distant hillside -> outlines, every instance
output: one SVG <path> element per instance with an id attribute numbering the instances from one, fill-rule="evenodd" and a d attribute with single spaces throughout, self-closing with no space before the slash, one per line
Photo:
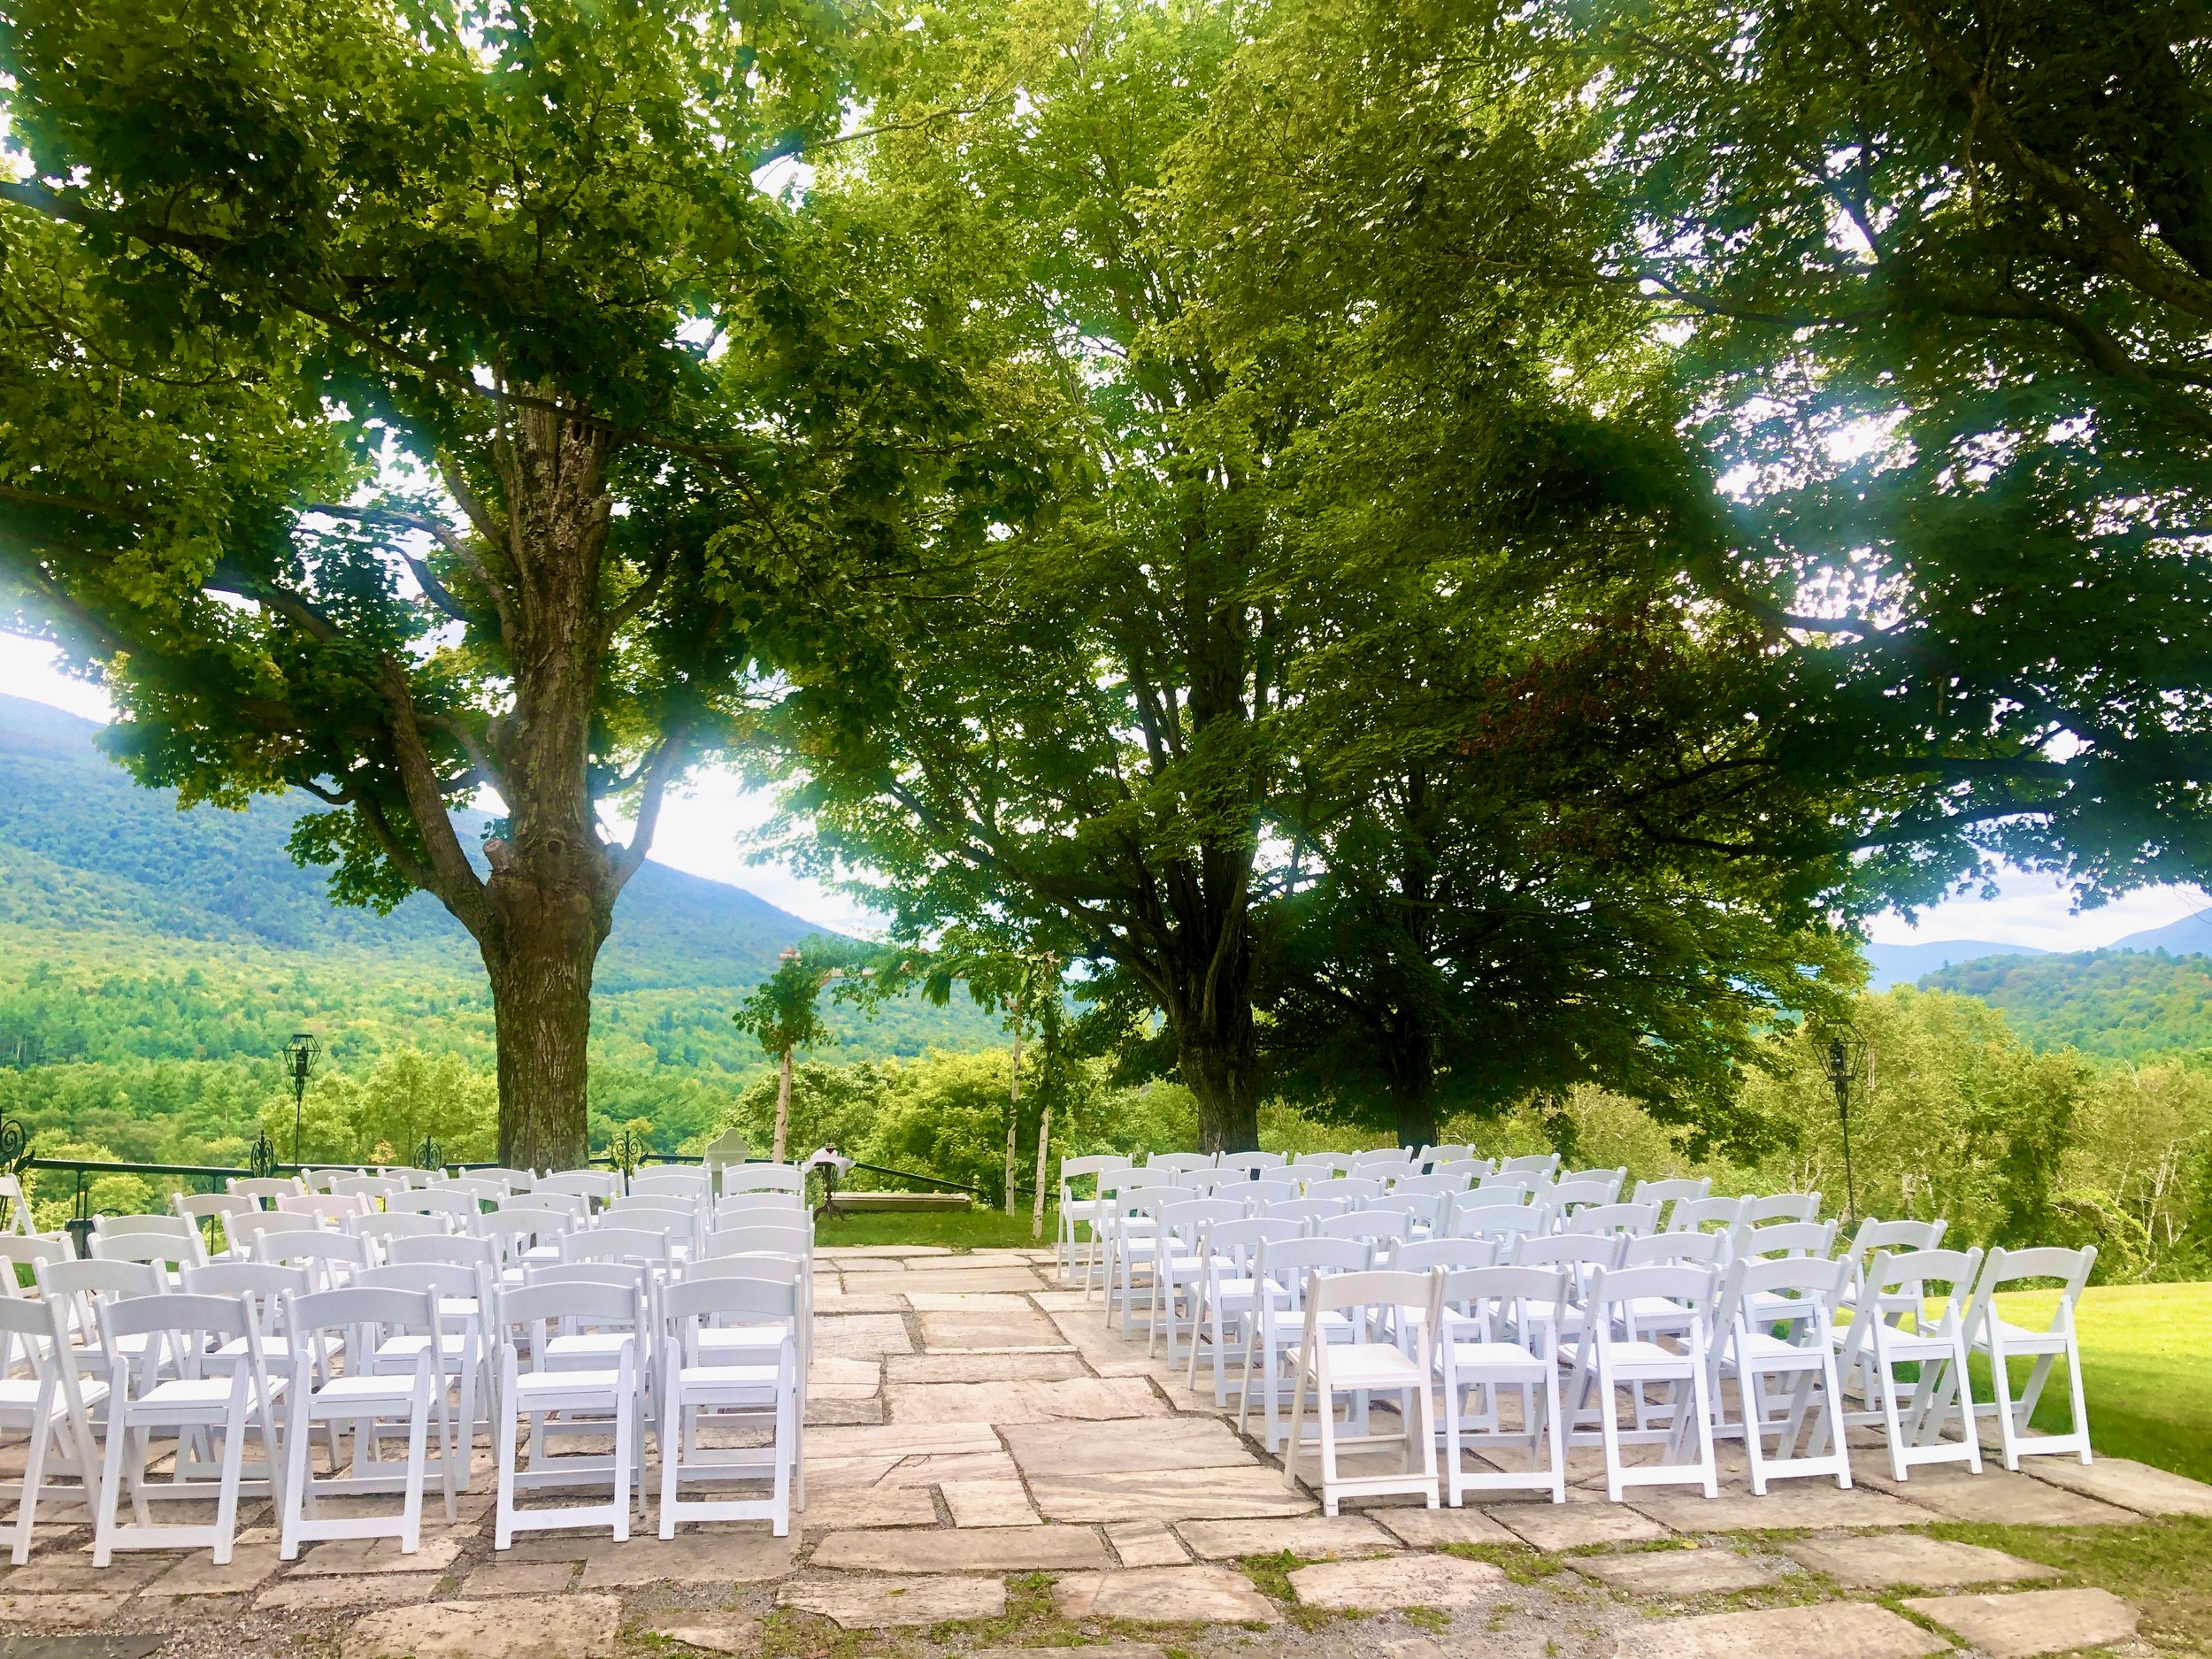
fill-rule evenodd
<path id="1" fill-rule="evenodd" d="M 0 695 L 0 1064 L 25 1048 L 95 1059 L 226 1058 L 263 1053 L 302 1025 L 324 1033 L 335 1057 L 411 1042 L 488 1053 L 489 1002 L 472 941 L 433 899 L 418 894 L 388 917 L 329 902 L 323 872 L 296 866 L 285 849 L 293 824 L 319 805 L 303 795 L 257 799 L 246 811 L 176 808 L 173 792 L 142 789 L 96 747 L 98 726 L 43 704 Z M 774 969 L 780 949 L 821 930 L 749 892 L 647 862 L 624 892 L 595 975 L 595 1054 L 626 1064 L 750 1069 L 762 1056 L 729 1023 L 736 1002 Z M 918 1003 L 888 1009 L 875 1022 L 836 1012 L 845 1058 L 979 1046 L 997 1039 L 996 1027 L 964 1002 L 941 1010 Z"/>
<path id="2" fill-rule="evenodd" d="M 2179 1051 L 2212 1051 L 2212 961 L 2201 955 L 2175 956 L 2163 950 L 2113 949 L 1969 961 L 1928 974 L 1919 981 L 1924 986 L 1980 997 L 2003 1010 L 2012 1026 L 2034 1046 L 2044 1050 L 2071 1045 L 2088 1053 L 2133 1061 Z"/>
<path id="3" fill-rule="evenodd" d="M 1973 941 L 1940 941 L 1904 944 L 1870 943 L 1863 950 L 1870 968 L 1868 989 L 1878 994 L 1896 984 L 1913 984 L 1928 974 L 1947 967 L 1992 957 L 2031 957 L 2045 954 L 2034 947 Z"/>

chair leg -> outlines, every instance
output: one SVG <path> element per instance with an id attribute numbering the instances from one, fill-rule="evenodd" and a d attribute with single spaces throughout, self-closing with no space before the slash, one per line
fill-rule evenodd
<path id="1" fill-rule="evenodd" d="M 297 1559 L 310 1475 L 308 1466 L 311 1434 L 310 1394 L 303 1373 L 296 1373 L 295 1380 L 299 1386 L 289 1403 L 289 1430 L 285 1438 L 283 1454 L 288 1471 L 280 1508 L 280 1558 L 287 1562 Z"/>
<path id="2" fill-rule="evenodd" d="M 1283 1452 L 1284 1482 L 1286 1488 L 1295 1489 L 1296 1481 L 1296 1463 L 1302 1443 L 1302 1417 L 1309 1351 L 1302 1344 L 1294 1378 L 1287 1440 Z M 1325 1399 L 1320 1405 L 1325 1417 L 1330 1409 L 1330 1403 Z M 1271 1437 L 1272 1428 L 1271 1409 Z"/>
<path id="3" fill-rule="evenodd" d="M 246 1394 L 242 1387 L 234 1393 L 224 1425 L 224 1447 L 219 1466 L 213 1564 L 219 1566 L 228 1564 L 233 1556 L 247 1421 Z"/>
<path id="4" fill-rule="evenodd" d="M 513 1410 L 517 1399 L 515 1363 L 511 1351 L 503 1360 L 503 1377 L 495 1448 L 495 1550 L 504 1550 L 511 1547 L 512 1540 L 518 1430 L 527 1430 Z M 626 1468 L 618 1467 L 618 1481 L 626 1479 Z M 618 1463 L 623 1450 L 618 1437 Z"/>
<path id="5" fill-rule="evenodd" d="M 432 1385 L 428 1377 L 419 1374 L 411 1400 L 400 1548 L 402 1555 L 412 1555 L 419 1550 L 424 1487 L 426 1482 L 428 1433 Z"/>
<path id="6" fill-rule="evenodd" d="M 618 1386 L 614 1462 L 614 1541 L 620 1542 L 629 1539 L 632 1504 L 630 1478 L 635 1433 L 634 1379 L 626 1361 L 620 1369 Z"/>
<path id="7" fill-rule="evenodd" d="M 117 1511 L 120 1493 L 125 1441 L 133 1439 L 119 1392 L 111 1397 L 110 1425 L 104 1452 L 99 1507 L 96 1519 L 93 1564 L 97 1569 L 111 1564 L 113 1535 L 117 1528 Z"/>
<path id="8" fill-rule="evenodd" d="M 49 1444 L 54 1432 L 50 1401 L 51 1383 L 42 1388 L 34 1414 L 13 1546 L 10 1555 L 12 1564 L 19 1566 L 27 1562 L 33 1543 L 35 1523 Z"/>

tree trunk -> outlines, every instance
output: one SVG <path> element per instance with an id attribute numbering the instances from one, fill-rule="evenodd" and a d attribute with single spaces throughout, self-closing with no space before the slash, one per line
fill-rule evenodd
<path id="1" fill-rule="evenodd" d="M 1011 1216 L 1017 1213 L 1017 1178 L 1021 1052 L 1020 1010 L 1018 1004 L 1013 1033 L 1012 1067 L 1003 1174 L 1003 1206 L 1005 1213 Z"/>
<path id="2" fill-rule="evenodd" d="M 1046 1206 L 1046 1194 L 1048 1173 L 1048 1156 L 1051 1126 L 1051 1102 L 1048 1094 L 1041 1110 L 1037 1146 L 1034 1187 L 1032 1212 L 1033 1240 L 1041 1240 L 1043 1233 Z"/>
<path id="3" fill-rule="evenodd" d="M 588 1156 L 586 1094 L 593 970 L 601 936 L 595 895 L 572 885 L 541 887 L 512 870 L 495 873 L 489 886 L 493 914 L 480 944 L 492 988 L 500 1101 L 498 1156 L 509 1167 L 557 1171 L 581 1166 Z"/>
<path id="4" fill-rule="evenodd" d="M 781 1051 L 780 1061 L 780 1080 L 772 1142 L 772 1160 L 779 1164 L 785 1163 L 793 1078 L 793 1051 L 787 1048 Z"/>
<path id="5" fill-rule="evenodd" d="M 1391 1093 L 1395 1119 L 1397 1141 L 1400 1146 L 1416 1149 L 1434 1144 L 1439 1127 L 1426 1071 L 1417 1079 L 1399 1075 L 1392 1079 Z"/>
<path id="6" fill-rule="evenodd" d="M 1256 1033 L 1248 1001 L 1240 1005 L 1241 1020 L 1228 1020 L 1227 1030 L 1178 1031 L 1179 1068 L 1198 1104 L 1200 1150 L 1210 1153 L 1257 1150 L 1258 1063 Z"/>

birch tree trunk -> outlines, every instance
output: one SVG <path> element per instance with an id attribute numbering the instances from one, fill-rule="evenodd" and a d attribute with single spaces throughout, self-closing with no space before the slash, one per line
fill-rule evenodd
<path id="1" fill-rule="evenodd" d="M 1022 1047 L 1019 1004 L 1018 1002 L 1013 1033 L 1012 1072 L 1003 1176 L 1003 1205 L 1005 1213 L 1011 1216 L 1017 1213 L 1017 1194 L 1016 1187 L 1020 1091 L 1020 1069 Z"/>
<path id="2" fill-rule="evenodd" d="M 772 1161 L 779 1164 L 785 1163 L 793 1078 L 793 1052 L 788 1047 L 781 1051 L 780 1062 L 780 1079 L 772 1155 Z"/>
<path id="3" fill-rule="evenodd" d="M 1049 1143 L 1052 1111 L 1050 1097 L 1048 1094 L 1041 1115 L 1037 1148 L 1034 1188 L 1032 1214 L 1033 1240 L 1041 1240 L 1044 1227 L 1048 1172 L 1048 1151 Z"/>

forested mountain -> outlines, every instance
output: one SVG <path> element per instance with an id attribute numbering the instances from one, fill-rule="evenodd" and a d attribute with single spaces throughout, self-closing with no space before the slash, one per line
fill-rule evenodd
<path id="1" fill-rule="evenodd" d="M 411 1042 L 490 1057 L 491 1007 L 474 945 L 434 899 L 418 893 L 388 916 L 330 903 L 321 872 L 296 866 L 285 849 L 293 825 L 316 804 L 303 796 L 259 797 L 241 813 L 205 805 L 180 813 L 172 791 L 142 788 L 96 749 L 96 725 L 34 702 L 0 695 L 0 1064 L 31 1059 L 217 1059 L 265 1056 L 294 1029 L 318 1030 L 341 1064 Z M 780 950 L 821 929 L 743 890 L 648 862 L 623 894 L 597 971 L 594 1053 L 611 1064 L 749 1069 L 760 1062 L 758 1045 L 730 1025 L 736 1001 L 774 969 Z M 852 1057 L 981 1045 L 998 1034 L 970 1005 L 895 1005 L 872 1022 L 833 1008 L 842 1052 Z"/>
<path id="2" fill-rule="evenodd" d="M 2002 1010 L 2013 1028 L 2039 1050 L 2072 1046 L 2087 1053 L 2132 1061 L 2191 1051 L 2212 1053 L 2212 960 L 2200 955 L 2115 949 L 2087 952 L 1997 957 L 1955 964 L 1923 978 L 1921 986 L 1977 996 Z"/>

